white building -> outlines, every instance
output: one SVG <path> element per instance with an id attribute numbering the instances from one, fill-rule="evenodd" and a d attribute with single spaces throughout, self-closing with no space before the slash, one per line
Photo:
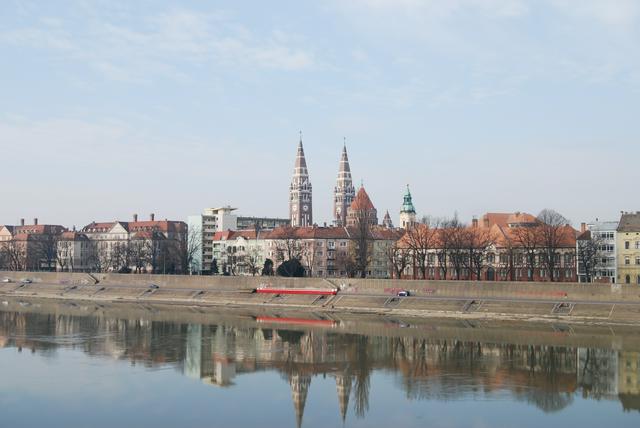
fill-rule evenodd
<path id="1" fill-rule="evenodd" d="M 197 249 L 196 255 L 193 258 L 191 269 L 192 273 L 210 272 L 213 258 L 213 243 L 214 235 L 218 232 L 237 230 L 237 217 L 233 212 L 238 209 L 227 206 L 226 207 L 205 209 L 202 214 L 189 216 L 187 221 L 189 233 L 188 240 L 189 240 L 188 247 Z M 198 243 L 193 243 L 194 239 Z"/>
<path id="2" fill-rule="evenodd" d="M 617 275 L 617 257 L 616 244 L 618 221 L 596 221 L 584 225 L 587 230 L 591 232 L 591 238 L 600 240 L 599 257 L 598 263 L 594 273 L 593 282 L 608 282 L 615 283 Z M 577 257 L 577 266 L 578 278 L 580 282 L 585 282 L 585 275 Z"/>
<path id="3" fill-rule="evenodd" d="M 222 246 L 226 250 L 226 242 L 229 237 L 226 232 L 246 231 L 253 232 L 253 237 L 257 231 L 261 239 L 261 231 L 269 231 L 289 224 L 289 219 L 266 217 L 260 217 L 238 216 L 234 213 L 237 209 L 230 206 L 205 209 L 202 214 L 188 217 L 189 240 L 198 242 L 188 244 L 188 247 L 197 249 L 196 253 L 191 264 L 191 273 L 210 273 L 213 260 L 217 261 L 219 273 L 222 273 L 222 265 L 229 255 L 221 250 Z M 234 234 L 231 239 L 247 239 L 248 234 Z M 245 246 L 240 242 L 235 245 L 231 244 L 231 248 Z M 261 249 L 261 254 L 265 254 Z M 237 269 L 242 270 L 242 266 Z"/>

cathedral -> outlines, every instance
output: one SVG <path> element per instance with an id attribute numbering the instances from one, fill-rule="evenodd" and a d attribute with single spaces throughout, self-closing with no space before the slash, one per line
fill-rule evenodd
<path id="1" fill-rule="evenodd" d="M 313 226 L 313 214 L 312 209 L 313 205 L 312 188 L 303 147 L 302 138 L 300 138 L 295 162 L 294 171 L 289 191 L 289 210 L 292 227 L 300 227 Z M 333 205 L 333 226 L 342 227 L 347 226 L 348 212 L 355 199 L 356 194 L 352 179 L 347 151 L 345 143 L 342 151 L 334 194 Z"/>
<path id="2" fill-rule="evenodd" d="M 364 218 L 369 225 L 374 226 L 378 225 L 377 211 L 363 186 L 356 192 L 353 182 L 346 145 L 346 142 L 343 147 L 340 159 L 336 183 L 333 196 L 333 214 L 332 225 L 336 227 L 349 227 L 354 226 L 356 222 Z M 292 227 L 306 227 L 313 226 L 313 196 L 311 183 L 303 146 L 302 138 L 300 136 L 292 179 L 289 191 L 289 213 Z M 407 187 L 400 219 L 403 228 L 409 227 L 415 223 L 415 211 L 413 207 L 411 195 Z M 388 211 L 383 220 L 382 227 L 389 229 L 394 228 Z"/>

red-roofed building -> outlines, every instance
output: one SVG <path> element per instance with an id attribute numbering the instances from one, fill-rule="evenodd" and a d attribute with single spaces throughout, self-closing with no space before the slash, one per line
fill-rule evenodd
<path id="1" fill-rule="evenodd" d="M 514 213 L 487 213 L 479 220 L 474 219 L 469 226 L 430 229 L 427 225 L 418 225 L 407 231 L 399 243 L 400 247 L 405 248 L 409 260 L 400 260 L 406 263 L 404 277 L 418 279 L 445 280 L 534 281 L 576 282 L 576 243 L 577 231 L 569 225 L 550 226 L 545 224 L 530 214 L 518 212 Z M 553 261 L 548 260 L 549 254 L 553 254 Z"/>
<path id="2" fill-rule="evenodd" d="M 137 215 L 133 215 L 133 221 L 93 222 L 83 228 L 82 232 L 88 239 L 90 243 L 90 253 L 88 260 L 89 270 L 108 272 L 171 273 L 181 273 L 185 271 L 184 261 L 187 241 L 187 224 L 181 221 L 157 220 L 153 213 L 148 221 L 139 221 Z"/>
<path id="3" fill-rule="evenodd" d="M 357 193 L 355 198 L 348 209 L 347 216 L 347 226 L 353 227 L 357 225 L 362 221 L 371 226 L 376 226 L 378 223 L 377 211 L 365 189 L 362 185 Z"/>
<path id="4" fill-rule="evenodd" d="M 56 269 L 57 245 L 58 238 L 66 229 L 59 225 L 39 224 L 36 217 L 32 225 L 26 225 L 23 218 L 18 226 L 0 226 L 0 262 L 5 269 L 14 270 L 52 271 Z"/>

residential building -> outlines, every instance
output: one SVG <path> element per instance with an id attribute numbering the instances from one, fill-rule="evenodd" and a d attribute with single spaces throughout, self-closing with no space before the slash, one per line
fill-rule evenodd
<path id="1" fill-rule="evenodd" d="M 205 209 L 202 214 L 189 216 L 187 220 L 188 228 L 188 242 L 187 247 L 194 252 L 189 269 L 191 273 L 209 273 L 211 270 L 211 265 L 213 258 L 213 238 L 216 233 L 224 231 L 237 230 L 238 218 L 233 212 L 238 209 L 230 206 Z"/>
<path id="2" fill-rule="evenodd" d="M 300 139 L 295 164 L 294 171 L 289 191 L 290 192 L 289 201 L 289 211 L 292 227 L 307 227 L 313 225 L 313 221 L 312 186 L 309 178 L 309 174 L 303 148 L 302 139 Z"/>
<path id="3" fill-rule="evenodd" d="M 215 265 L 218 272 L 211 272 L 226 275 L 259 275 L 264 265 L 266 250 L 266 242 L 265 237 L 268 236 L 269 231 L 263 231 L 259 230 L 226 231 L 216 232 L 212 240 L 212 260 L 215 260 Z"/>
<path id="4" fill-rule="evenodd" d="M 92 248 L 91 243 L 85 234 L 74 231 L 65 231 L 59 237 L 57 243 L 57 251 L 56 270 L 66 272 L 85 272 L 91 270 L 91 262 Z"/>
<path id="5" fill-rule="evenodd" d="M 121 221 L 105 222 L 93 222 L 84 227 L 81 231 L 90 241 L 91 248 L 89 258 L 90 269 L 95 271 L 122 272 L 176 273 L 185 272 L 185 254 L 187 246 L 187 226 L 183 221 L 155 220 L 155 215 L 151 213 L 149 221 L 140 221 L 135 213 L 132 222 Z"/>
<path id="6" fill-rule="evenodd" d="M 188 225 L 188 248 L 193 252 L 190 269 L 190 273 L 207 274 L 211 272 L 213 259 L 217 257 L 214 250 L 214 240 L 217 233 L 233 231 L 256 231 L 256 225 L 259 231 L 268 231 L 276 228 L 290 225 L 290 219 L 268 217 L 238 216 L 232 212 L 238 210 L 227 205 L 226 207 L 205 209 L 202 214 L 189 216 L 187 221 Z M 217 262 L 221 262 L 218 257 Z"/>
<path id="7" fill-rule="evenodd" d="M 315 226 L 303 228 L 277 228 L 266 235 L 266 257 L 274 262 L 275 268 L 290 257 L 298 257 L 305 268 L 308 276 L 317 277 L 340 277 L 355 276 L 354 265 L 355 246 L 359 244 L 357 237 L 360 231 L 353 227 L 322 227 Z M 369 262 L 364 276 L 375 278 L 390 278 L 391 274 L 390 265 L 388 261 L 388 250 L 400 237 L 400 231 L 393 229 L 388 229 L 378 226 L 372 226 L 369 230 L 366 241 L 369 246 Z"/>
<path id="8" fill-rule="evenodd" d="M 0 260 L 6 269 L 15 270 L 52 271 L 56 269 L 57 245 L 57 239 L 66 229 L 59 225 L 39 224 L 38 219 L 34 217 L 33 224 L 29 225 L 22 218 L 19 226 L 10 226 L 6 225 L 0 227 Z"/>
<path id="9" fill-rule="evenodd" d="M 619 283 L 640 285 L 640 212 L 630 213 L 632 212 L 623 212 L 617 230 L 616 242 L 617 258 L 617 277 Z"/>

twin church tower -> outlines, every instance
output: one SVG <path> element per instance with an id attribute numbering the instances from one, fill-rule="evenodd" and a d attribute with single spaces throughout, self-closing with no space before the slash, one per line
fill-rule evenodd
<path id="1" fill-rule="evenodd" d="M 290 187 L 290 199 L 289 204 L 290 212 L 291 226 L 296 227 L 313 226 L 312 201 L 312 186 L 310 180 L 303 147 L 302 139 L 300 139 L 297 152 L 293 177 Z M 345 143 L 341 156 L 336 186 L 334 192 L 333 226 L 346 226 L 347 222 L 347 210 L 351 205 L 355 197 L 355 188 L 353 185 L 349 162 Z"/>

